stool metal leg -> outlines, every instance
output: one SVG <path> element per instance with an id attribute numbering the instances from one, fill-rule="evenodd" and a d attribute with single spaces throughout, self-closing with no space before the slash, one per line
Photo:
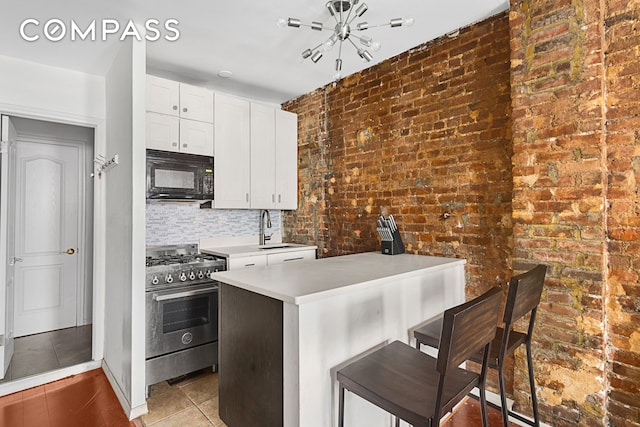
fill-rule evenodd
<path id="1" fill-rule="evenodd" d="M 532 402 L 532 406 L 534 418 L 534 425 L 537 427 L 541 426 L 540 425 L 537 401 L 535 386 L 535 382 L 532 363 L 531 348 L 531 341 L 527 339 L 526 343 L 526 347 L 528 370 L 529 378 L 531 394 Z"/>
<path id="2" fill-rule="evenodd" d="M 339 386 L 339 421 L 338 426 L 340 427 L 344 427 L 344 388 L 341 383 Z"/>
<path id="3" fill-rule="evenodd" d="M 504 427 L 509 427 L 509 417 L 507 404 L 506 391 L 503 367 L 504 355 L 501 356 L 498 362 L 498 370 L 499 388 L 501 403 L 501 407 L 503 422 Z"/>

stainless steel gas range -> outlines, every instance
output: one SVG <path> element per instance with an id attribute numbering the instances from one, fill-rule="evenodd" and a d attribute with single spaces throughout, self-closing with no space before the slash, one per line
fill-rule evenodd
<path id="1" fill-rule="evenodd" d="M 212 272 L 227 270 L 225 259 L 211 255 L 198 253 L 198 248 L 196 244 L 147 248 L 145 293 L 146 309 L 146 386 L 211 366 L 215 371 L 218 361 L 218 283 L 209 277 Z"/>

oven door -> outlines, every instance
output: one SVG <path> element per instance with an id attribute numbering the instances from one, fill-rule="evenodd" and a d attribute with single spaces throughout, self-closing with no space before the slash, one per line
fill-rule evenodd
<path id="1" fill-rule="evenodd" d="M 212 342 L 218 340 L 218 286 L 214 282 L 195 286 L 182 286 L 167 290 L 146 292 L 146 315 L 147 319 L 146 338 L 146 359 Z"/>

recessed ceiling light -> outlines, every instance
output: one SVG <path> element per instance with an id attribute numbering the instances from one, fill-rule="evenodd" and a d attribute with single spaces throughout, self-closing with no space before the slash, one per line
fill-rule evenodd
<path id="1" fill-rule="evenodd" d="M 222 78 L 229 78 L 231 77 L 233 73 L 230 71 L 226 70 L 222 70 L 218 72 L 218 76 Z"/>

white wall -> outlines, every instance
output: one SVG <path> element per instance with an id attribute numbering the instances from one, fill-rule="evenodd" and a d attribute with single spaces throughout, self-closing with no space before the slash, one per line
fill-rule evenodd
<path id="1" fill-rule="evenodd" d="M 74 124 L 97 124 L 102 121 L 105 116 L 104 89 L 104 77 L 69 70 L 47 66 L 0 55 L 0 111 L 10 114 L 26 116 L 32 118 L 49 119 Z"/>
<path id="2" fill-rule="evenodd" d="M 105 285 L 105 327 L 104 364 L 121 403 L 131 418 L 146 412 L 144 381 L 145 314 L 144 309 L 145 205 L 145 165 L 144 132 L 145 60 L 144 43 L 128 41 L 124 42 L 105 78 L 106 104 L 106 148 L 104 154 L 108 160 L 118 153 L 119 165 L 104 174 L 101 179 L 105 184 L 104 199 L 106 221 L 104 229 Z"/>

